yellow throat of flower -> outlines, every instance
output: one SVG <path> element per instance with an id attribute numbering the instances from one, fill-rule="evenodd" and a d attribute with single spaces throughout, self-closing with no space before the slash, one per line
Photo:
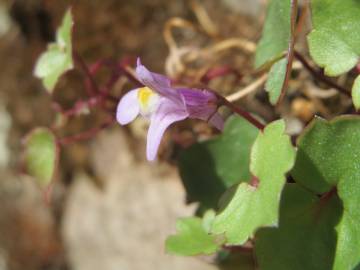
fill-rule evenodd
<path id="1" fill-rule="evenodd" d="M 138 92 L 137 96 L 140 108 L 140 110 L 141 114 L 146 115 L 150 114 L 156 109 L 159 97 L 158 94 L 148 87 L 138 88 Z"/>

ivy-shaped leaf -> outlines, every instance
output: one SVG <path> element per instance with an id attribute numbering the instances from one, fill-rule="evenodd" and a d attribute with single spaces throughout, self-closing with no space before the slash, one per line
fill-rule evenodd
<path id="1" fill-rule="evenodd" d="M 287 184 L 284 189 L 281 199 L 279 228 L 262 228 L 256 233 L 255 240 L 255 247 L 256 257 L 259 265 L 259 269 L 268 270 L 301 270 L 306 269 L 327 270 L 332 269 L 334 259 L 337 235 L 336 234 L 335 227 L 342 215 L 342 205 L 340 199 L 336 196 L 320 199 L 315 195 L 295 184 Z"/>
<path id="2" fill-rule="evenodd" d="M 72 49 L 72 32 L 73 20 L 70 8 L 66 13 L 63 19 L 62 24 L 58 29 L 56 35 L 56 42 L 48 44 L 48 50 L 41 54 L 36 64 L 34 72 L 35 76 L 42 79 L 44 87 L 51 93 L 61 75 L 67 71 L 73 68 Z"/>
<path id="3" fill-rule="evenodd" d="M 269 95 L 270 102 L 274 105 L 277 104 L 286 91 L 286 84 L 290 76 L 291 66 L 293 58 L 293 50 L 295 38 L 294 33 L 297 9 L 296 1 L 292 4 L 292 0 L 271 0 L 268 7 L 268 10 L 261 40 L 260 40 L 256 50 L 255 61 L 255 67 L 260 67 L 272 63 L 281 57 L 287 51 L 286 57 L 277 61 L 272 65 L 265 88 Z"/>
<path id="4" fill-rule="evenodd" d="M 306 130 L 302 136 L 298 139 L 298 153 L 295 165 L 292 174 L 296 181 L 311 190 L 317 193 L 322 193 L 327 192 L 335 187 L 340 198 L 342 200 L 344 209 L 342 217 L 336 228 L 338 234 L 334 265 L 334 269 L 352 269 L 360 263 L 360 247 L 358 243 L 360 242 L 360 212 L 359 208 L 360 202 L 360 117 L 356 116 L 341 116 L 329 122 L 321 119 L 316 119 Z"/>
<path id="5" fill-rule="evenodd" d="M 219 250 L 224 240 L 222 236 L 218 236 L 210 235 L 208 230 L 215 216 L 214 211 L 210 210 L 205 213 L 203 219 L 196 217 L 184 218 L 178 219 L 176 224 L 177 234 L 168 237 L 166 241 L 166 248 L 167 252 L 178 255 L 188 256 L 201 255 L 201 254 L 206 255 L 212 254 Z"/>
<path id="6" fill-rule="evenodd" d="M 25 139 L 25 146 L 24 157 L 25 167 L 28 174 L 34 177 L 39 181 L 40 185 L 44 187 L 48 185 L 52 180 L 58 159 L 58 148 L 55 137 L 51 131 L 46 128 L 36 128 L 27 135 Z"/>
<path id="7" fill-rule="evenodd" d="M 268 125 L 263 132 L 258 135 L 251 152 L 251 158 L 250 169 L 259 182 L 257 187 L 244 182 L 238 185 L 232 197 L 222 211 L 215 218 L 212 228 L 212 232 L 216 234 L 220 234 L 224 233 L 227 241 L 226 243 L 230 245 L 239 245 L 244 243 L 259 227 L 277 225 L 278 219 L 279 201 L 281 192 L 286 180 L 285 175 L 292 167 L 295 159 L 295 151 L 288 136 L 284 134 L 285 130 L 285 126 L 284 121 L 280 120 Z"/>
<path id="8" fill-rule="evenodd" d="M 289 41 L 291 36 L 291 0 L 271 0 L 268 7 L 267 12 L 264 28 L 262 33 L 262 37 L 258 44 L 256 51 L 255 60 L 255 67 L 258 68 L 268 63 L 276 60 L 281 57 L 288 48 Z"/>
<path id="9" fill-rule="evenodd" d="M 237 183 L 250 180 L 249 164 L 251 147 L 258 133 L 256 128 L 245 120 L 239 117 L 233 116 L 228 119 L 225 125 L 223 134 L 216 138 L 203 142 L 195 144 L 181 153 L 179 160 L 179 168 L 181 177 L 187 192 L 189 202 L 200 202 L 201 208 L 205 209 L 217 207 L 220 196 L 224 193 L 227 188 Z"/>
<path id="10" fill-rule="evenodd" d="M 269 93 L 269 97 L 271 104 L 276 104 L 279 98 L 280 98 L 281 92 L 284 82 L 286 76 L 287 60 L 286 58 L 283 58 L 272 65 L 272 66 L 269 73 L 269 77 L 265 85 L 265 90 Z"/>
<path id="11" fill-rule="evenodd" d="M 360 74 L 355 80 L 352 89 L 352 97 L 353 103 L 356 109 L 359 110 L 360 108 Z"/>
<path id="12" fill-rule="evenodd" d="M 360 22 L 359 18 L 360 10 L 360 2 L 353 0 L 330 1 L 328 0 L 311 0 L 313 29 L 308 38 L 310 53 L 312 57 L 317 64 L 325 69 L 325 73 L 330 76 L 336 76 L 346 72 L 353 68 L 359 60 L 360 52 Z"/>

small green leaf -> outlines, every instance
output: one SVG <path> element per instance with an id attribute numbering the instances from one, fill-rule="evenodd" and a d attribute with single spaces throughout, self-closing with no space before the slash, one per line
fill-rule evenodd
<path id="1" fill-rule="evenodd" d="M 295 157 L 295 151 L 288 136 L 284 134 L 285 130 L 285 126 L 284 121 L 280 120 L 268 125 L 263 132 L 258 135 L 251 152 L 251 159 L 250 168 L 252 173 L 257 177 L 259 184 L 256 188 L 246 183 L 242 183 L 238 185 L 232 198 L 220 213 L 216 217 L 213 224 L 212 232 L 216 234 L 225 234 L 227 240 L 227 244 L 234 245 L 243 244 L 259 227 L 277 225 L 278 219 L 279 202 L 281 191 L 286 180 L 285 174 L 293 165 Z"/>
<path id="2" fill-rule="evenodd" d="M 68 9 L 64 17 L 61 25 L 58 29 L 56 35 L 56 42 L 60 47 L 69 49 L 68 52 L 71 52 L 72 46 L 71 38 L 72 34 L 73 19 L 72 16 L 71 9 Z"/>
<path id="3" fill-rule="evenodd" d="M 358 111 L 360 108 L 360 74 L 355 80 L 352 89 L 352 99 L 355 107 Z"/>
<path id="4" fill-rule="evenodd" d="M 56 43 L 52 43 L 48 45 L 48 49 L 44 53 L 40 55 L 35 67 L 34 74 L 37 77 L 42 79 L 45 88 L 50 92 L 52 92 L 58 80 L 62 74 L 69 70 L 73 68 L 72 49 L 72 43 L 71 38 L 73 21 L 70 8 L 66 13 L 63 19 L 62 25 L 58 29 L 56 37 Z"/>
<path id="5" fill-rule="evenodd" d="M 310 53 L 312 57 L 317 64 L 325 69 L 325 73 L 330 76 L 336 76 L 346 72 L 355 66 L 359 59 L 360 53 L 360 22 L 359 18 L 360 10 L 360 2 L 353 0 L 332 1 L 326 0 L 311 0 L 312 13 L 313 29 L 308 38 Z"/>
<path id="6" fill-rule="evenodd" d="M 179 161 L 179 168 L 181 177 L 187 192 L 188 199 L 192 202 L 200 202 L 203 209 L 216 208 L 220 197 L 225 191 L 229 187 L 242 181 L 248 181 L 250 178 L 249 166 L 250 158 L 250 149 L 258 133 L 257 129 L 245 120 L 239 117 L 233 116 L 226 123 L 223 134 L 217 138 L 209 140 L 205 142 L 195 144 L 181 153 Z"/>
<path id="7" fill-rule="evenodd" d="M 360 247 L 358 244 L 360 241 L 360 211 L 359 211 L 360 199 L 360 117 L 356 116 L 341 116 L 329 122 L 319 119 L 314 120 L 298 140 L 298 153 L 295 165 L 292 174 L 296 181 L 311 190 L 317 193 L 324 193 L 335 187 L 342 202 L 344 207 L 343 215 L 336 228 L 337 232 L 337 244 L 333 269 L 352 269 L 360 263 Z"/>
<path id="8" fill-rule="evenodd" d="M 261 39 L 258 44 L 256 51 L 255 60 L 255 67 L 258 68 L 269 62 L 273 62 L 282 56 L 283 52 L 287 50 L 289 42 L 291 30 L 291 0 L 271 0 L 268 7 L 266 19 Z"/>
<path id="9" fill-rule="evenodd" d="M 287 184 L 284 189 L 281 198 L 279 228 L 263 228 L 257 231 L 255 238 L 255 247 L 256 257 L 259 264 L 259 269 L 270 270 L 286 270 L 290 269 L 295 270 L 311 269 L 324 270 L 332 269 L 334 259 L 336 243 L 337 238 L 335 228 L 341 217 L 342 213 L 342 205 L 340 199 L 335 195 L 328 199 L 319 200 L 317 196 L 302 188 L 296 184 Z"/>
<path id="10" fill-rule="evenodd" d="M 169 236 L 166 241 L 166 249 L 169 253 L 186 256 L 191 256 L 204 254 L 206 255 L 214 253 L 219 250 L 223 242 L 223 237 L 219 236 L 210 235 L 205 228 L 210 220 L 209 218 L 213 214 L 209 213 L 206 221 L 205 222 L 201 219 L 197 217 L 185 218 L 179 219 L 176 224 L 177 231 L 176 235 Z M 204 228 L 204 223 L 206 225 Z"/>
<path id="11" fill-rule="evenodd" d="M 27 136 L 25 140 L 25 149 L 24 156 L 25 166 L 28 174 L 36 178 L 39 182 L 41 186 L 45 186 L 49 184 L 52 180 L 58 157 L 58 151 L 55 137 L 51 131 L 46 128 L 37 128 L 30 132 Z"/>
<path id="12" fill-rule="evenodd" d="M 280 97 L 286 74 L 287 62 L 288 62 L 286 58 L 283 58 L 272 65 L 272 66 L 269 73 L 268 79 L 265 86 L 265 90 L 269 93 L 269 97 L 271 104 L 275 105 Z"/>

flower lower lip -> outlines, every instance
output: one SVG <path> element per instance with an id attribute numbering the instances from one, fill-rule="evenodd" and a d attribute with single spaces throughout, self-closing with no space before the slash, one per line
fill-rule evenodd
<path id="1" fill-rule="evenodd" d="M 141 115 L 146 116 L 146 117 L 150 115 L 157 109 L 159 101 L 159 95 L 154 91 L 148 87 L 144 87 L 138 89 L 137 99 L 139 104 L 140 110 Z"/>

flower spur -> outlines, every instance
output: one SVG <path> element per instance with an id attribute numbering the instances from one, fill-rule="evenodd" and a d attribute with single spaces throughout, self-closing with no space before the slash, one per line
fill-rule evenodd
<path id="1" fill-rule="evenodd" d="M 162 137 L 165 131 L 172 123 L 189 118 L 201 119 L 210 123 L 219 130 L 223 129 L 224 122 L 217 110 L 217 99 L 216 95 L 209 91 L 189 88 L 176 88 L 171 86 L 170 79 L 163 75 L 151 72 L 141 63 L 139 58 L 137 62 L 136 72 L 137 78 L 144 86 L 130 91 L 123 96 L 117 107 L 117 121 L 122 125 L 132 122 L 139 114 L 146 118 L 150 119 L 150 123 L 147 138 L 147 159 L 151 161 L 155 159 L 158 148 Z"/>

